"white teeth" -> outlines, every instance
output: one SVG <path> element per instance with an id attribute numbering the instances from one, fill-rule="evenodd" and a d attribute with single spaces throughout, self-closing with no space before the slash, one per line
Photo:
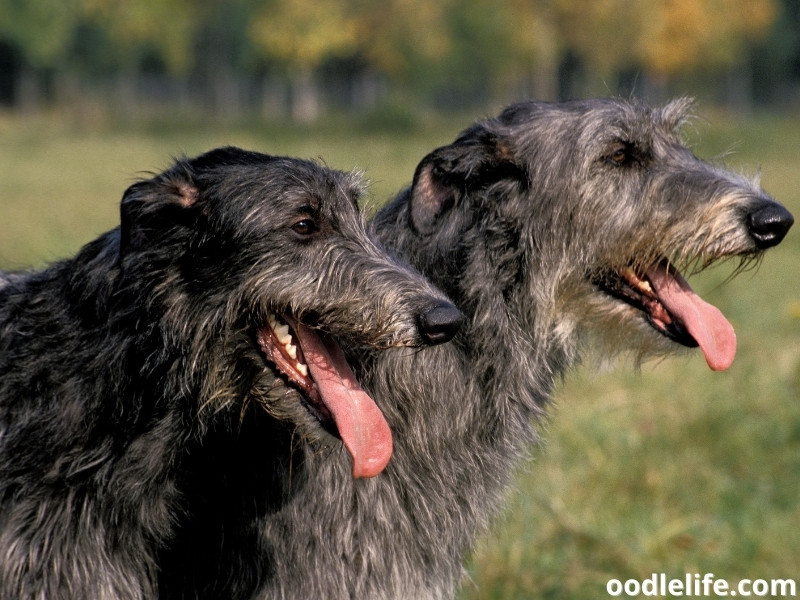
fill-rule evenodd
<path id="1" fill-rule="evenodd" d="M 619 272 L 628 282 L 631 286 L 637 288 L 641 291 L 653 295 L 654 291 L 649 281 L 645 279 L 641 279 L 631 267 L 626 267 Z"/>
<path id="2" fill-rule="evenodd" d="M 287 324 L 282 324 L 273 328 L 273 329 L 278 340 L 282 345 L 286 345 L 290 343 L 292 338 L 289 332 L 289 328 Z"/>
<path id="3" fill-rule="evenodd" d="M 297 362 L 298 350 L 296 345 L 292 344 L 292 336 L 289 332 L 289 326 L 279 320 L 280 319 L 271 313 L 267 314 L 267 321 L 270 327 L 273 331 L 278 342 L 282 345 L 286 355 L 295 361 L 295 369 L 304 377 L 308 376 L 308 370 L 307 365 Z"/>

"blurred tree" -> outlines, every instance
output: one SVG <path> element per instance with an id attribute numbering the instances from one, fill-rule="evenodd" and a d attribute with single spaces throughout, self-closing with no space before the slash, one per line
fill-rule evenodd
<path id="1" fill-rule="evenodd" d="M 669 83 L 691 76 L 703 86 L 717 85 L 743 98 L 754 96 L 753 69 L 770 70 L 775 87 L 786 77 L 800 78 L 797 18 L 777 22 L 781 6 L 787 16 L 800 13 L 799 0 L 403 0 L 170 0 L 0 0 L 0 59 L 12 62 L 20 81 L 10 96 L 16 99 L 35 98 L 45 79 L 55 82 L 54 89 L 68 89 L 69 75 L 77 73 L 105 89 L 108 78 L 116 82 L 115 106 L 150 99 L 142 89 L 167 96 L 173 89 L 195 105 L 203 98 L 205 108 L 218 115 L 235 114 L 254 103 L 254 80 L 270 81 L 283 98 L 288 83 L 294 119 L 313 122 L 322 111 L 324 83 L 337 94 L 362 93 L 372 99 L 353 104 L 372 107 L 387 81 L 407 99 L 415 93 L 449 107 L 502 100 L 525 94 L 552 100 L 564 92 L 565 72 L 573 81 L 595 81 L 595 86 L 571 86 L 570 95 L 616 93 L 627 74 L 636 74 L 641 85 L 667 92 Z M 334 78 L 350 79 L 349 86 L 334 82 Z"/>
<path id="2" fill-rule="evenodd" d="M 687 70 L 699 64 L 715 67 L 728 66 L 740 58 L 747 44 L 753 42 L 765 33 L 774 20 L 778 9 L 775 0 L 664 0 L 650 3 L 639 22 L 641 28 L 636 48 L 640 61 L 655 75 L 665 77 Z"/>
<path id="3" fill-rule="evenodd" d="M 776 0 L 657 0 L 653 1 L 607 0 L 507 0 L 516 14 L 514 35 L 527 46 L 531 57 L 537 57 L 539 77 L 553 77 L 554 63 L 563 59 L 565 52 L 571 52 L 595 78 L 603 80 L 611 92 L 618 87 L 612 79 L 627 70 L 641 69 L 649 82 L 659 88 L 664 88 L 670 79 L 695 69 L 725 69 L 741 61 L 747 49 L 761 36 L 767 32 L 777 13 Z M 530 37 L 543 36 L 544 48 L 531 47 Z M 546 83 L 539 88 L 553 96 L 553 83 Z"/>
<path id="4" fill-rule="evenodd" d="M 753 53 L 753 65 L 752 70 L 754 75 L 752 94 L 754 101 L 785 107 L 793 103 L 795 96 L 792 88 L 797 85 L 797 79 L 800 74 L 800 0 L 782 0 L 781 9 L 772 26 L 769 35 L 754 45 Z"/>
<path id="5" fill-rule="evenodd" d="M 389 0 L 379 3 L 368 0 L 351 0 L 353 11 L 357 16 L 355 21 L 359 48 L 370 65 L 377 70 L 408 83 L 410 78 L 420 74 L 419 70 L 422 65 L 441 60 L 449 49 L 451 41 L 448 35 L 447 19 L 457 8 L 452 0 L 433 2 L 422 0 Z"/>
<path id="6" fill-rule="evenodd" d="M 723 71 L 743 62 L 754 43 L 768 32 L 778 13 L 778 0 L 503 0 L 492 2 L 485 0 L 456 0 L 449 16 L 453 44 L 462 58 L 472 56 L 473 73 L 481 73 L 481 66 L 486 65 L 484 85 L 522 78 L 526 71 L 533 76 L 533 96 L 554 100 L 558 94 L 559 67 L 571 56 L 606 87 L 600 93 L 614 92 L 618 87 L 617 77 L 631 70 L 643 71 L 645 83 L 664 89 L 668 81 L 692 71 Z M 748 70 L 735 70 L 735 74 L 744 77 Z M 475 28 L 463 27 L 471 20 Z M 783 0 L 793 4 L 798 0 Z"/>
<path id="7" fill-rule="evenodd" d="M 249 30 L 250 37 L 257 47 L 266 55 L 277 59 L 286 65 L 292 88 L 292 114 L 295 120 L 301 122 L 312 122 L 320 116 L 319 90 L 314 78 L 314 71 L 325 59 L 354 53 L 358 45 L 356 20 L 351 10 L 353 4 L 340 0 L 293 0 L 289 2 L 279 0 L 271 2 L 261 2 L 254 4 Z"/>
<path id="8" fill-rule="evenodd" d="M 0 36 L 14 44 L 20 49 L 24 60 L 21 66 L 17 97 L 24 112 L 32 110 L 39 104 L 42 94 L 42 85 L 41 75 L 43 70 L 52 70 L 61 65 L 73 38 L 73 34 L 80 17 L 80 0 L 64 0 L 55 3 L 49 0 L 1 0 L 0 5 Z"/>
<path id="9" fill-rule="evenodd" d="M 778 3 L 774 0 L 664 0 L 649 4 L 644 16 L 636 46 L 637 58 L 647 73 L 650 83 L 665 96 L 669 81 L 693 71 L 708 76 L 714 72 L 727 74 L 725 85 L 728 103 L 742 110 L 749 110 L 753 93 L 752 89 L 751 50 L 755 42 L 766 34 L 778 13 Z"/>
<path id="10" fill-rule="evenodd" d="M 778 12 L 778 6 L 775 0 L 664 0 L 650 3 L 640 22 L 639 35 L 635 46 L 637 58 L 647 72 L 652 83 L 665 90 L 670 79 L 693 70 L 706 73 L 721 71 L 729 71 L 729 99 L 742 106 L 749 103 L 752 93 L 752 73 L 749 68 L 750 60 L 749 52 L 755 41 L 767 33 Z M 736 64 L 741 68 L 732 70 Z"/>
<path id="11" fill-rule="evenodd" d="M 76 37 L 77 49 L 85 70 L 99 72 L 96 78 L 109 80 L 113 88 L 115 112 L 126 115 L 133 113 L 138 107 L 140 96 L 137 89 L 146 66 L 154 62 L 177 79 L 185 75 L 192 66 L 195 54 L 194 45 L 202 20 L 202 5 L 185 0 L 81 0 L 83 4 L 84 20 Z"/>
<path id="12" fill-rule="evenodd" d="M 202 22 L 203 12 L 202 5 L 210 2 L 194 2 L 190 0 L 77 0 L 83 2 L 83 9 L 87 19 L 106 32 L 108 39 L 113 40 L 122 67 L 132 68 L 138 65 L 144 52 L 148 50 L 157 52 L 169 70 L 175 73 L 187 72 L 192 63 L 194 42 Z"/>
<path id="13" fill-rule="evenodd" d="M 81 0 L 65 0 L 55 3 L 50 0 L 3 0 L 0 4 L 0 36 L 15 43 L 20 47 L 31 64 L 38 67 L 52 67 L 57 66 L 67 47 L 71 43 L 74 29 L 79 19 Z"/>
<path id="14" fill-rule="evenodd" d="M 553 2 L 558 34 L 562 44 L 583 64 L 585 70 L 593 74 L 595 80 L 603 81 L 606 88 L 605 92 L 616 90 L 618 86 L 616 79 L 622 71 L 639 67 L 634 49 L 648 10 L 660 2 L 619 0 L 556 0 Z"/>
<path id="15" fill-rule="evenodd" d="M 117 84 L 119 100 L 123 102 L 126 97 L 137 97 L 133 89 L 143 70 L 157 65 L 169 75 L 182 97 L 192 97 L 215 115 L 224 118 L 237 116 L 241 111 L 242 97 L 241 84 L 245 70 L 243 57 L 248 54 L 247 22 L 252 5 L 246 0 L 84 0 L 87 17 L 91 23 L 106 32 L 108 37 L 114 41 L 112 48 L 123 49 L 118 58 Z"/>
<path id="16" fill-rule="evenodd" d="M 531 95 L 536 98 L 546 100 L 555 100 L 558 96 L 558 69 L 566 50 L 565 45 L 566 39 L 560 29 L 560 8 L 558 4 L 561 0 L 505 0 L 509 11 L 509 26 L 507 31 L 515 51 L 512 56 L 522 72 L 516 74 L 516 78 L 523 78 L 527 73 L 532 84 Z"/>
<path id="17" fill-rule="evenodd" d="M 540 36 L 531 35 L 528 25 L 540 22 L 539 18 L 527 20 L 528 13 L 514 12 L 510 3 L 491 0 L 453 0 L 445 13 L 438 15 L 437 21 L 429 20 L 426 25 L 436 27 L 430 33 L 430 37 L 438 40 L 438 47 L 423 58 L 426 65 L 424 73 L 429 80 L 428 87 L 439 90 L 437 98 L 440 104 L 450 107 L 468 106 L 471 101 L 486 102 L 505 95 L 507 89 L 515 84 L 519 77 L 520 63 L 535 50 L 535 43 L 541 40 Z M 517 39 L 513 33 L 524 29 L 525 35 Z"/>

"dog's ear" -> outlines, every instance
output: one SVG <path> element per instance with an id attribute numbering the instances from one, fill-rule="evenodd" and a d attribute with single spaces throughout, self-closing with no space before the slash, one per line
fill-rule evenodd
<path id="1" fill-rule="evenodd" d="M 524 170 L 516 164 L 510 146 L 498 135 L 479 124 L 466 131 L 452 144 L 438 148 L 426 156 L 416 168 L 410 196 L 410 217 L 412 226 L 419 234 L 429 234 L 433 232 L 439 219 L 465 196 L 506 178 L 519 178 Z"/>
<path id="2" fill-rule="evenodd" d="M 443 149 L 439 149 L 426 156 L 416 169 L 410 195 L 410 219 L 413 228 L 420 234 L 428 234 L 432 232 L 435 224 L 440 215 L 449 210 L 455 200 L 455 190 L 451 190 L 444 182 L 439 169 L 437 153 Z"/>
<path id="3" fill-rule="evenodd" d="M 191 167 L 187 161 L 178 161 L 172 168 L 153 178 L 135 183 L 126 190 L 121 201 L 121 227 L 120 252 L 124 252 L 141 248 L 152 240 L 162 240 L 181 228 L 191 225 L 195 217 L 193 209 L 199 197 L 199 192 Z"/>

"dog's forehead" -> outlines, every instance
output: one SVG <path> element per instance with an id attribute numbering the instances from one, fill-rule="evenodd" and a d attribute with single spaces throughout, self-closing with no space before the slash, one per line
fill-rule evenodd
<path id="1" fill-rule="evenodd" d="M 289 158 L 279 158 L 271 161 L 259 164 L 239 165 L 221 172 L 213 187 L 230 197 L 238 197 L 241 201 L 262 203 L 267 201 L 285 205 L 289 207 L 298 203 L 305 203 L 318 210 L 327 205 L 356 205 L 363 192 L 363 185 L 360 175 L 355 172 L 347 173 L 327 168 L 316 163 L 301 159 Z"/>
<path id="2" fill-rule="evenodd" d="M 315 177 L 303 177 L 304 173 L 294 179 L 294 184 L 287 189 L 287 198 L 293 202 L 311 202 L 316 210 L 324 214 L 335 215 L 343 211 L 352 211 L 358 207 L 358 203 L 364 191 L 362 180 L 357 173 L 347 173 L 320 167 Z"/>
<path id="3" fill-rule="evenodd" d="M 672 101 L 663 106 L 652 106 L 640 101 L 615 98 L 604 98 L 550 103 L 533 101 L 519 103 L 511 106 L 500 115 L 499 120 L 506 128 L 507 134 L 522 141 L 531 140 L 541 143 L 542 136 L 557 136 L 562 141 L 571 139 L 585 147 L 596 141 L 604 142 L 611 139 L 674 135 L 692 116 L 694 101 L 689 98 L 680 98 Z"/>
<path id="4" fill-rule="evenodd" d="M 620 141 L 633 144 L 643 149 L 680 142 L 680 130 L 691 117 L 691 101 L 677 100 L 663 106 L 651 106 L 641 102 L 612 99 L 601 101 L 594 101 L 580 104 L 577 110 L 572 113 L 570 119 L 574 121 L 571 125 L 581 133 L 573 137 L 578 147 L 591 151 L 600 150 Z M 565 123 L 565 127 L 569 127 L 570 123 Z"/>

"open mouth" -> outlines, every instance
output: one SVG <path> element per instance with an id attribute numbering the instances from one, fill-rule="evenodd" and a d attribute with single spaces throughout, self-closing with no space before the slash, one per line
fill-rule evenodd
<path id="1" fill-rule="evenodd" d="M 665 259 L 640 274 L 630 266 L 615 272 L 610 272 L 595 281 L 596 285 L 606 293 L 640 310 L 649 324 L 657 331 L 671 340 L 688 347 L 700 347 L 710 368 L 714 370 L 725 370 L 732 364 L 736 350 L 736 337 L 732 326 L 716 307 L 706 302 L 695 293 L 677 269 Z"/>
<path id="2" fill-rule="evenodd" d="M 267 327 L 258 331 L 257 336 L 259 345 L 266 359 L 273 364 L 286 379 L 302 392 L 302 397 L 306 406 L 312 414 L 326 426 L 333 418 L 329 410 L 322 400 L 313 380 L 310 376 L 303 352 L 298 340 L 297 335 L 284 319 L 270 313 L 267 318 Z"/>
<path id="3" fill-rule="evenodd" d="M 314 329 L 286 315 L 269 314 L 266 325 L 258 329 L 256 336 L 258 345 L 266 361 L 274 366 L 287 382 L 299 391 L 306 407 L 328 432 L 334 428 L 353 458 L 353 476 L 357 478 L 377 476 L 385 467 L 391 457 L 393 447 L 391 430 L 377 405 L 360 386 L 336 341 L 328 334 Z"/>

